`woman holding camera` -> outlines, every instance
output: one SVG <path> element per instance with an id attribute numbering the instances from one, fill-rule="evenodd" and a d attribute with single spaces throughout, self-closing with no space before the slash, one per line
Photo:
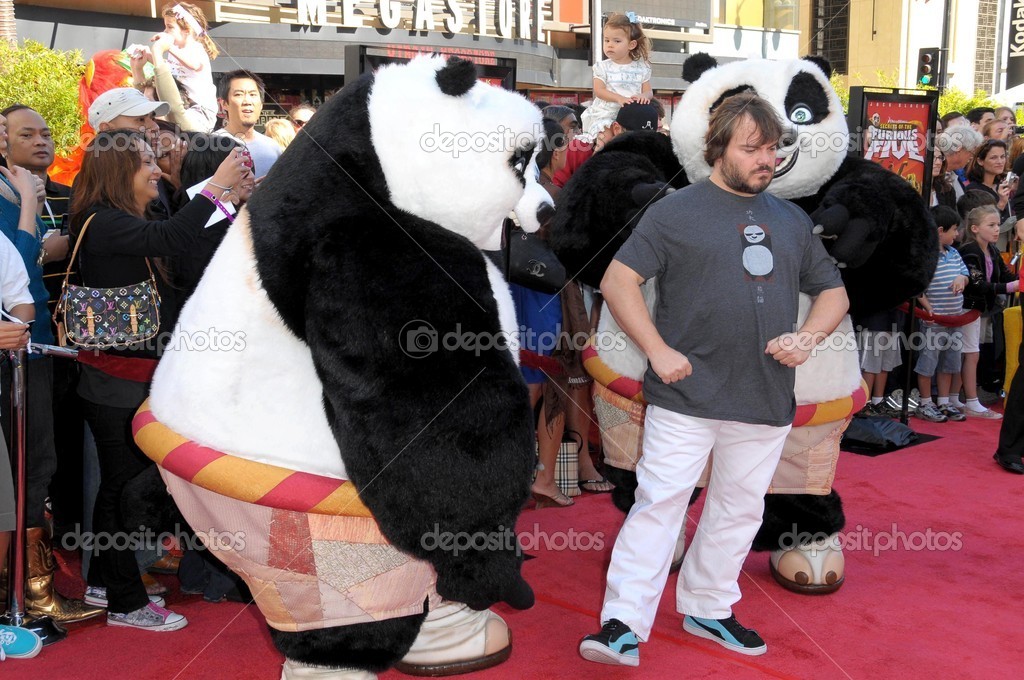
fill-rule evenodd
<path id="1" fill-rule="evenodd" d="M 228 198 L 234 210 L 232 216 L 218 211 L 217 220 L 203 229 L 193 247 L 186 253 L 174 258 L 171 264 L 174 284 L 181 306 L 192 295 L 199 281 L 237 213 L 251 196 L 255 187 L 255 177 L 250 175 L 235 186 Z M 195 133 L 190 136 L 190 150 L 182 162 L 180 172 L 181 188 L 178 193 L 181 202 L 187 203 L 187 190 L 213 175 L 222 162 L 238 149 L 251 162 L 251 157 L 246 147 L 231 136 Z"/>
<path id="2" fill-rule="evenodd" d="M 131 423 L 135 412 L 147 396 L 161 341 L 173 328 L 177 312 L 173 291 L 160 274 L 152 275 L 150 259 L 184 254 L 191 248 L 218 206 L 251 173 L 245 157 L 237 150 L 231 151 L 201 193 L 166 221 L 149 221 L 145 216 L 149 204 L 157 197 L 161 175 L 153 150 L 140 133 L 122 130 L 99 133 L 87 148 L 75 186 L 71 211 L 71 235 L 81 242 L 78 266 L 82 285 L 106 290 L 137 286 L 140 281 L 154 280 L 160 298 L 158 335 L 145 342 L 130 342 L 124 347 L 80 352 L 82 368 L 78 392 L 83 401 L 85 417 L 95 437 L 100 465 L 100 486 L 94 510 L 95 556 L 90 566 L 86 602 L 108 608 L 107 624 L 154 631 L 172 631 L 188 625 L 185 617 L 164 609 L 162 597 L 146 595 L 131 541 L 139 527 L 127 527 L 122 517 L 121 498 L 125 485 L 151 464 L 133 442 Z"/>
<path id="3" fill-rule="evenodd" d="M 1011 173 L 1005 175 L 1007 164 L 1007 146 L 1005 141 L 997 139 L 987 139 L 977 150 L 967 172 L 968 183 L 965 190 L 977 190 L 989 193 L 996 199 L 996 206 L 999 210 L 1001 224 L 1011 216 L 1010 199 L 1017 190 L 1017 177 Z"/>

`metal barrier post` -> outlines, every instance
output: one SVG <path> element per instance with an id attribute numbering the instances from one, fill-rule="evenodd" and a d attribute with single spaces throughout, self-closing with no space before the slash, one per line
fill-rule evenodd
<path id="1" fill-rule="evenodd" d="M 26 526 L 25 512 L 26 496 L 26 384 L 26 349 L 9 350 L 12 373 L 11 397 L 12 409 L 12 439 L 11 456 L 12 474 L 16 490 L 16 514 L 17 524 L 11 542 L 8 593 L 9 606 L 5 615 L 0 618 L 0 623 L 25 628 L 34 632 L 39 636 L 44 646 L 60 641 L 67 636 L 67 630 L 47 616 L 36 617 L 26 613 L 24 609 Z"/>

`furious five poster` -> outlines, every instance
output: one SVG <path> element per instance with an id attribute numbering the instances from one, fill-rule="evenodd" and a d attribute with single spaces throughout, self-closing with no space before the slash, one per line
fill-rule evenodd
<path id="1" fill-rule="evenodd" d="M 866 159 L 876 163 L 904 178 L 923 196 L 927 196 L 931 188 L 931 170 L 933 133 L 937 111 L 937 97 L 931 93 L 867 92 L 862 91 L 856 106 L 853 91 L 863 88 L 851 88 L 851 125 L 856 121 L 863 142 L 860 146 L 860 152 Z"/>

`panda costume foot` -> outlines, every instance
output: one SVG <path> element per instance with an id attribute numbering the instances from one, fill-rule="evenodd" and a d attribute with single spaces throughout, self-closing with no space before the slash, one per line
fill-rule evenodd
<path id="1" fill-rule="evenodd" d="M 281 680 L 304 680 L 308 679 L 323 680 L 375 680 L 377 675 L 368 671 L 359 669 L 344 669 L 330 668 L 306 664 L 286 658 L 282 668 Z"/>
<path id="2" fill-rule="evenodd" d="M 828 537 L 807 543 L 788 550 L 778 550 L 770 553 L 770 568 L 772 575 L 779 584 L 788 590 L 801 594 L 829 594 L 838 590 L 843 584 L 845 580 L 844 566 L 845 560 L 837 532 Z"/>
<path id="3" fill-rule="evenodd" d="M 410 651 L 394 668 L 407 675 L 437 677 L 473 672 L 496 666 L 509 658 L 512 649 L 511 632 L 502 618 L 489 610 L 475 611 L 462 603 L 447 602 L 428 614 Z"/>

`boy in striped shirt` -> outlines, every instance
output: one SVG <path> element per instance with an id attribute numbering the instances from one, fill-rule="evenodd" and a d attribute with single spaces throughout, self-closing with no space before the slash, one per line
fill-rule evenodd
<path id="1" fill-rule="evenodd" d="M 958 327 L 951 327 L 929 322 L 921 322 L 923 342 L 915 368 L 921 400 L 914 412 L 915 416 L 930 422 L 963 421 L 967 418 L 949 402 L 950 389 L 953 376 L 961 371 L 962 330 Z M 952 245 L 960 222 L 958 213 L 947 206 L 937 206 L 930 209 L 938 227 L 939 243 L 938 264 L 933 278 L 924 295 L 918 299 L 924 311 L 934 315 L 960 315 L 963 311 L 963 290 L 968 281 L 968 271 L 960 255 Z M 937 406 L 931 400 L 932 376 L 936 376 L 938 395 Z"/>

